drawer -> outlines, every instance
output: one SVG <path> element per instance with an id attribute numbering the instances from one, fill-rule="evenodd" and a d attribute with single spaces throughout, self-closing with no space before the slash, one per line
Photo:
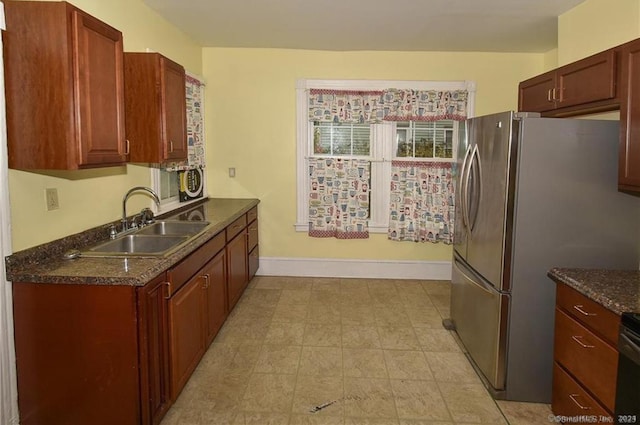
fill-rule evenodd
<path id="1" fill-rule="evenodd" d="M 170 283 L 170 294 L 172 295 L 183 285 L 211 259 L 221 250 L 225 247 L 225 232 L 220 232 L 211 239 L 172 268 L 168 270 L 167 277 Z"/>
<path id="2" fill-rule="evenodd" d="M 247 223 L 246 218 L 246 214 L 240 217 L 230 224 L 226 229 L 226 238 L 227 242 L 234 238 L 238 234 L 246 227 Z"/>
<path id="3" fill-rule="evenodd" d="M 555 415 L 569 416 L 574 417 L 585 415 L 593 415 L 611 417 L 610 413 L 596 400 L 576 381 L 560 366 L 554 362 L 553 371 L 552 410 Z"/>
<path id="4" fill-rule="evenodd" d="M 249 224 L 248 227 L 248 250 L 250 251 L 255 247 L 258 245 L 258 220 L 255 220 Z"/>
<path id="5" fill-rule="evenodd" d="M 249 211 L 247 213 L 247 222 L 250 223 L 258 218 L 258 211 L 256 206 Z"/>
<path id="6" fill-rule="evenodd" d="M 615 346 L 617 345 L 620 322 L 620 316 L 614 313 L 595 302 L 589 299 L 572 288 L 563 284 L 557 284 L 557 305 L 564 310 L 568 314 Z"/>
<path id="7" fill-rule="evenodd" d="M 554 360 L 564 367 L 571 375 L 601 401 L 603 405 L 612 411 L 614 411 L 617 374 L 618 352 L 611 346 L 561 310 L 556 307 L 554 350 Z"/>

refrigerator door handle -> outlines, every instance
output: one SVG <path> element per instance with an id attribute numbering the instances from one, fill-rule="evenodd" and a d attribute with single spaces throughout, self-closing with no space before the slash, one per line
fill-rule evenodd
<path id="1" fill-rule="evenodd" d="M 485 292 L 490 295 L 493 295 L 492 287 L 486 284 L 480 280 L 476 280 L 471 277 L 458 265 L 460 263 L 454 259 L 453 266 L 467 282 L 477 287 Z"/>
<path id="2" fill-rule="evenodd" d="M 461 198 L 460 196 L 462 219 L 463 224 L 468 234 L 469 230 L 468 209 L 468 200 L 469 196 L 468 191 L 469 180 L 470 176 L 471 162 L 467 162 L 471 156 L 472 148 L 469 144 L 463 160 L 461 173 L 460 178 L 460 190 Z"/>
<path id="3" fill-rule="evenodd" d="M 467 220 L 469 224 L 469 230 L 472 232 L 476 224 L 479 211 L 479 204 L 482 198 L 483 187 L 482 176 L 482 171 L 481 164 L 478 147 L 479 146 L 475 145 L 472 153 L 471 158 L 469 169 L 469 175 L 473 167 L 475 173 L 475 177 L 476 186 L 478 190 L 474 192 L 475 196 L 474 202 L 477 207 L 475 209 L 473 220 L 468 215 Z M 470 213 L 469 209 L 467 205 L 467 214 L 471 214 Z M 474 163 L 477 168 L 475 170 Z"/>

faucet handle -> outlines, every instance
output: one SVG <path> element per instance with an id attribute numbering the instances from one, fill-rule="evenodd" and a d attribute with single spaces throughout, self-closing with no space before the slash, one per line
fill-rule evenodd
<path id="1" fill-rule="evenodd" d="M 116 226 L 112 224 L 112 225 L 109 226 L 109 235 L 110 239 L 115 239 L 117 235 L 117 233 Z"/>
<path id="2" fill-rule="evenodd" d="M 152 210 L 148 208 L 143 208 L 140 213 L 141 223 L 141 225 L 146 225 L 151 224 L 155 222 L 155 218 L 154 214 Z"/>

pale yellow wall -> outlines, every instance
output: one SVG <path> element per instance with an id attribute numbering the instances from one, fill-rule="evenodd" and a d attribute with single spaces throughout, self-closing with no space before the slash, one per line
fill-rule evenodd
<path id="1" fill-rule="evenodd" d="M 129 165 L 125 167 L 107 168 L 87 171 L 41 174 L 10 170 L 9 175 L 13 250 L 17 251 L 87 229 L 119 218 L 121 214 L 121 200 L 126 190 L 137 185 L 149 185 L 150 180 L 148 167 Z M 123 32 L 125 51 L 144 51 L 147 47 L 157 51 L 184 65 L 190 71 L 199 75 L 202 71 L 201 48 L 187 37 L 150 9 L 140 0 L 72 0 L 73 4 Z M 44 188 L 58 188 L 60 209 L 49 212 L 45 210 Z M 149 205 L 149 198 L 142 196 L 134 196 L 129 203 L 129 211 L 133 212 Z"/>
<path id="2" fill-rule="evenodd" d="M 447 245 L 388 241 L 385 235 L 374 234 L 369 240 L 342 241 L 310 238 L 305 234 L 295 232 L 293 227 L 296 217 L 296 78 L 325 79 L 438 80 L 474 80 L 477 84 L 476 116 L 516 108 L 518 82 L 543 71 L 543 54 L 372 52 L 330 52 L 293 50 L 204 48 L 203 53 L 203 73 L 207 82 L 206 94 L 207 174 L 210 194 L 217 197 L 256 197 L 260 199 L 260 255 L 270 257 L 313 257 L 426 260 L 451 260 L 451 249 Z M 236 167 L 236 178 L 228 177 L 228 167 Z"/>
<path id="3" fill-rule="evenodd" d="M 599 52 L 636 38 L 640 37 L 640 0 L 588 0 L 558 17 L 558 65 L 563 65 Z"/>
<path id="4" fill-rule="evenodd" d="M 558 67 L 558 49 L 556 48 L 546 52 L 543 56 L 544 70 L 547 71 L 551 70 Z"/>

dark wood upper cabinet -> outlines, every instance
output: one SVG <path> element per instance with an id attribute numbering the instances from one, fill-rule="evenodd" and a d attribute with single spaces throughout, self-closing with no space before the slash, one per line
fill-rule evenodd
<path id="1" fill-rule="evenodd" d="M 597 110 L 617 109 L 616 72 L 617 66 L 615 50 L 611 49 L 521 82 L 519 86 L 519 111 L 528 112 L 544 112 L 588 104 Z"/>
<path id="2" fill-rule="evenodd" d="M 4 53 L 9 167 L 19 169 L 57 169 L 66 170 L 124 164 L 127 160 L 124 120 L 123 41 L 121 32 L 65 2 L 8 1 L 4 1 L 7 27 L 4 37 Z"/>
<path id="3" fill-rule="evenodd" d="M 622 58 L 621 90 L 624 95 L 620 107 L 620 133 L 619 156 L 619 168 L 618 181 L 620 190 L 635 192 L 640 192 L 640 40 L 636 40 L 622 46 L 620 53 Z"/>
<path id="4" fill-rule="evenodd" d="M 132 53 L 126 52 L 124 56 L 125 82 L 126 135 L 130 151 L 130 162 L 158 163 L 187 159 L 186 112 L 185 71 L 182 66 L 157 53 Z"/>

